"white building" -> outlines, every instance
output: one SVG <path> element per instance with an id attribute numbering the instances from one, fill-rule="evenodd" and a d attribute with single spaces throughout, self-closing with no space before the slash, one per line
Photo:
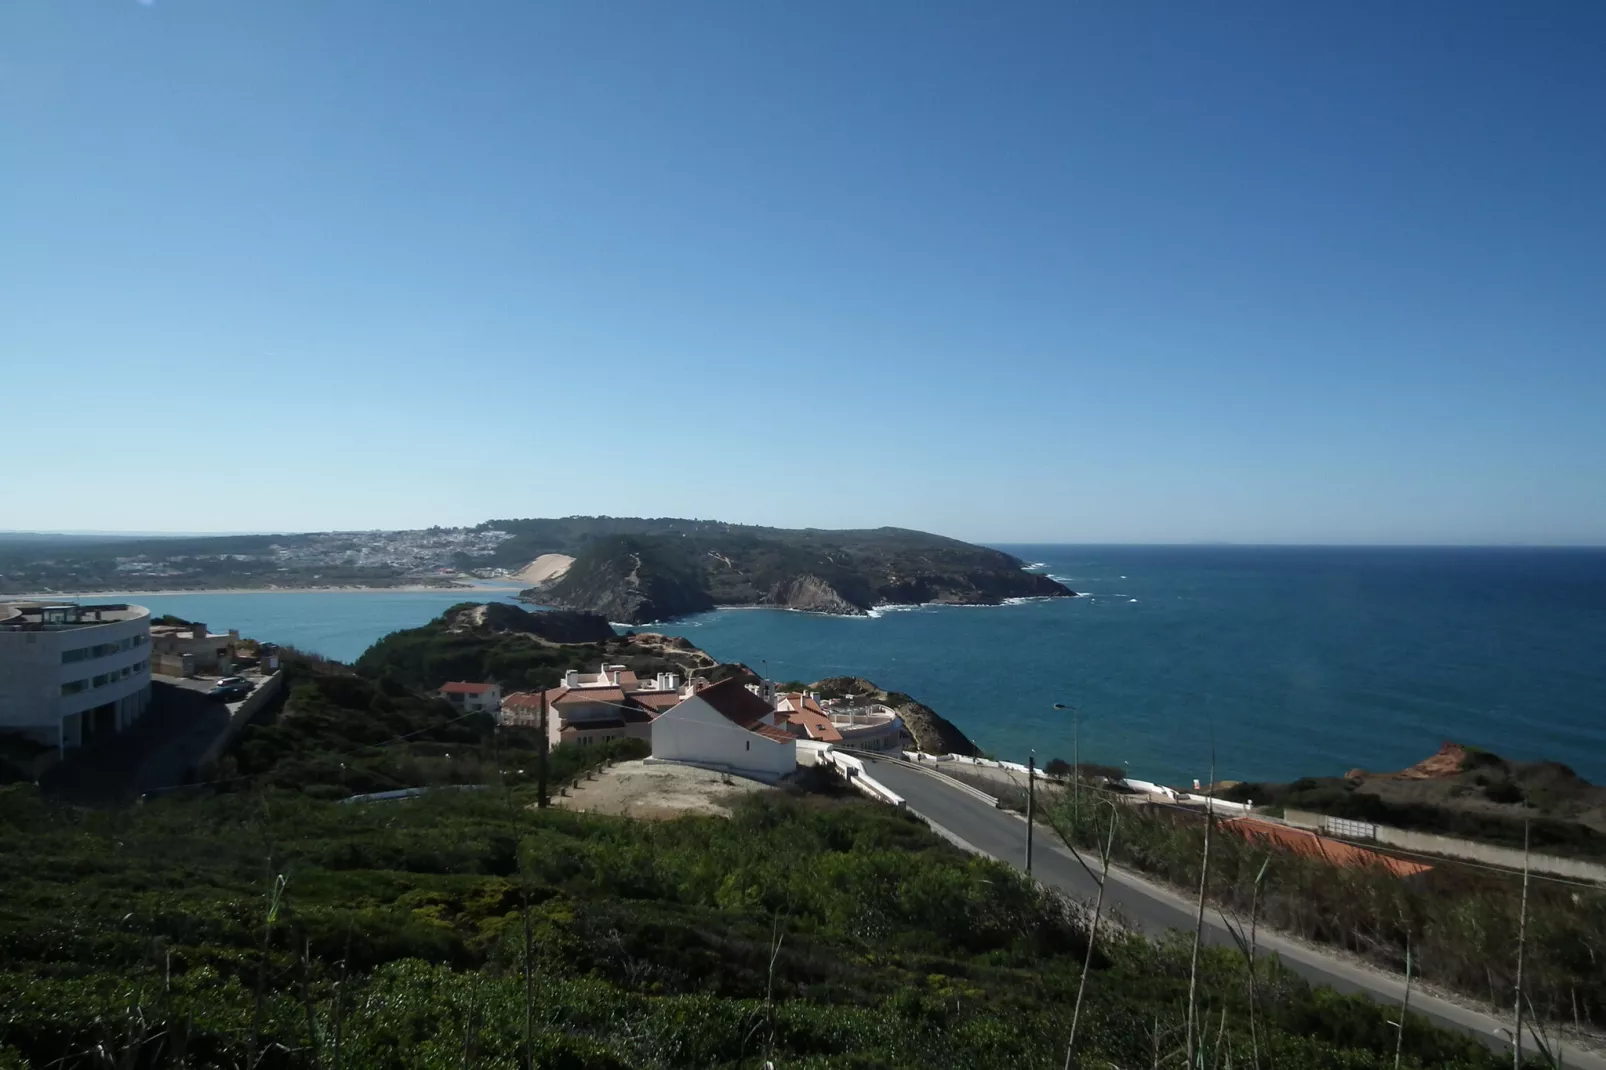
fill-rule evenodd
<path id="1" fill-rule="evenodd" d="M 650 723 L 656 716 L 680 702 L 689 689 L 683 691 L 676 673 L 662 673 L 644 680 L 622 665 L 605 665 L 595 674 L 569 670 L 559 686 L 546 690 L 548 742 L 552 748 L 567 743 L 593 745 L 617 738 L 651 739 Z M 503 702 L 503 723 L 531 727 L 539 727 L 542 691 L 510 693 Z"/>
<path id="2" fill-rule="evenodd" d="M 895 710 L 883 704 L 851 705 L 848 701 L 822 702 L 813 694 L 793 692 L 776 696 L 776 722 L 793 735 L 818 742 L 864 750 L 898 752 L 908 747 L 909 738 L 901 717 Z"/>
<path id="3" fill-rule="evenodd" d="M 733 677 L 695 692 L 651 722 L 652 760 L 677 762 L 723 769 L 771 782 L 792 773 L 796 767 L 796 742 L 790 734 L 772 723 L 774 713 L 771 704 Z"/>
<path id="4" fill-rule="evenodd" d="M 145 607 L 122 604 L 86 605 L 42 603 L 0 603 L 0 731 L 17 734 L 64 751 L 129 727 L 145 711 L 150 697 L 150 613 Z"/>
<path id="5" fill-rule="evenodd" d="M 496 715 L 501 710 L 502 698 L 500 685 L 493 683 L 463 682 L 448 682 L 437 691 L 438 695 L 465 712 L 481 712 Z"/>

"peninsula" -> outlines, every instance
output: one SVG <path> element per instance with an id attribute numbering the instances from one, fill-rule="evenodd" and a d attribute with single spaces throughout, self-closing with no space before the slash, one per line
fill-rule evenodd
<path id="1" fill-rule="evenodd" d="M 1023 561 L 1003 552 L 920 531 L 888 527 L 866 530 L 782 529 L 695 520 L 596 517 L 558 520 L 498 520 L 490 523 L 511 536 L 498 552 L 525 549 L 531 562 L 524 572 L 535 584 L 519 596 L 531 603 L 603 614 L 611 621 L 633 624 L 664 620 L 726 606 L 764 606 L 833 614 L 862 615 L 881 605 L 932 603 L 986 605 L 1017 598 L 1068 597 L 1075 593 L 1049 577 L 1025 571 Z"/>

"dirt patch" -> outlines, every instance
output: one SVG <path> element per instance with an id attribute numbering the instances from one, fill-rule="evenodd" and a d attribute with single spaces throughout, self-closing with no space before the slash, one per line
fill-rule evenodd
<path id="1" fill-rule="evenodd" d="M 554 553 L 542 555 L 513 575 L 513 579 L 533 585 L 537 585 L 555 580 L 565 574 L 574 561 L 572 556 Z"/>
<path id="2" fill-rule="evenodd" d="M 580 781 L 570 786 L 568 795 L 555 797 L 554 805 L 583 812 L 612 814 L 647 820 L 666 820 L 687 815 L 730 817 L 734 803 L 744 795 L 769 789 L 766 784 L 695 767 L 660 763 L 649 764 L 638 760 L 618 763 L 596 773 L 596 779 Z"/>

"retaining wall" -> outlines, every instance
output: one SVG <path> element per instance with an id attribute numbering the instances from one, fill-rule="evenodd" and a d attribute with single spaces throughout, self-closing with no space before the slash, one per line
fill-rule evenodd
<path id="1" fill-rule="evenodd" d="M 1523 869 L 1524 857 L 1522 850 L 1456 838 L 1331 817 L 1318 813 L 1285 809 L 1284 820 L 1289 824 L 1351 839 L 1364 839 L 1400 849 L 1476 861 L 1517 870 Z M 1606 865 L 1598 863 L 1533 852 L 1528 859 L 1530 871 L 1602 883 L 1606 883 Z"/>
<path id="2" fill-rule="evenodd" d="M 198 769 L 218 759 L 242 728 L 278 694 L 283 685 L 284 674 L 282 670 L 267 677 L 243 700 L 232 714 L 227 725 L 202 755 L 197 765 Z"/>

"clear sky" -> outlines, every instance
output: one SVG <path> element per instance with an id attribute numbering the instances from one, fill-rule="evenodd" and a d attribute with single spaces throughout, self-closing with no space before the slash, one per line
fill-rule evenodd
<path id="1" fill-rule="evenodd" d="M 0 23 L 0 529 L 291 530 L 467 523 L 504 515 L 678 515 L 817 526 L 906 525 L 991 541 L 1606 542 L 1606 3 L 1577 2 L 1008 2 L 365 0 L 5 0 Z"/>

